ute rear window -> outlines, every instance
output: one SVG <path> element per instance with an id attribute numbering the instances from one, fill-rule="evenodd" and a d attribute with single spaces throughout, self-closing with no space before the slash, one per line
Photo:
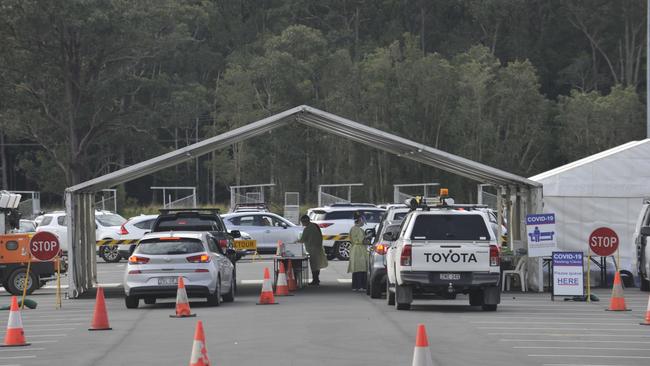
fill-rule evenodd
<path id="1" fill-rule="evenodd" d="M 415 220 L 411 236 L 412 240 L 453 240 L 476 241 L 482 241 L 490 239 L 489 231 L 482 216 L 478 215 L 420 215 Z"/>
<path id="2" fill-rule="evenodd" d="M 170 230 L 179 231 L 223 231 L 220 224 L 214 218 L 190 217 L 171 217 L 169 218 L 161 218 L 158 222 L 157 226 L 153 228 L 156 231 L 172 231 Z"/>
<path id="3" fill-rule="evenodd" d="M 157 255 L 165 255 L 188 254 L 200 252 L 205 252 L 205 249 L 200 240 L 182 239 L 180 240 L 164 240 L 166 241 L 152 240 L 144 241 L 140 242 L 136 250 L 136 254 Z"/>

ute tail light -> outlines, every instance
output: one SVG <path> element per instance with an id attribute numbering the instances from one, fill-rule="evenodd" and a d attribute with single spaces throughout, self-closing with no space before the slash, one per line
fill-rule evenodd
<path id="1" fill-rule="evenodd" d="M 128 260 L 130 264 L 145 264 L 149 262 L 150 258 L 144 257 L 135 256 L 131 256 Z"/>
<path id="2" fill-rule="evenodd" d="M 195 272 L 200 273 L 209 272 L 209 270 L 207 269 L 196 269 Z"/>
<path id="3" fill-rule="evenodd" d="M 143 272 L 140 270 L 131 270 L 127 273 L 130 275 L 135 274 L 140 274 Z"/>
<path id="4" fill-rule="evenodd" d="M 412 260 L 412 246 L 409 244 L 407 244 L 403 246 L 402 251 L 400 257 L 400 262 L 401 266 L 411 266 Z"/>
<path id="5" fill-rule="evenodd" d="M 386 244 L 379 243 L 381 244 L 376 244 L 374 249 L 377 254 L 384 255 L 386 254 L 388 247 Z"/>
<path id="6" fill-rule="evenodd" d="M 219 247 L 223 249 L 226 249 L 228 246 L 228 240 L 226 239 L 219 239 L 218 242 Z"/>
<path id="7" fill-rule="evenodd" d="M 119 232 L 120 235 L 128 235 L 129 233 L 129 232 L 125 227 L 126 221 L 125 223 L 121 225 Z"/>
<path id="8" fill-rule="evenodd" d="M 321 228 L 326 228 L 333 225 L 333 223 L 320 223 L 317 225 Z"/>
<path id="9" fill-rule="evenodd" d="M 211 259 L 210 260 L 210 256 L 207 254 L 203 253 L 203 254 L 192 256 L 186 258 L 188 262 L 193 263 L 209 263 Z"/>
<path id="10" fill-rule="evenodd" d="M 499 249 L 496 245 L 490 245 L 490 266 L 500 266 L 500 262 Z"/>

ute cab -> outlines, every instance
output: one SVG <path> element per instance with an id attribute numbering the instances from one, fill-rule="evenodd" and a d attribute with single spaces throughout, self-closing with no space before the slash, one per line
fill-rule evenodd
<path id="1" fill-rule="evenodd" d="M 435 295 L 445 298 L 454 299 L 458 293 L 469 294 L 471 306 L 482 306 L 484 310 L 495 310 L 500 300 L 499 282 L 500 272 L 499 248 L 485 211 L 471 209 L 469 205 L 456 206 L 445 200 L 443 195 L 443 200 L 439 205 L 431 206 L 417 202 L 411 202 L 412 210 L 406 217 L 399 232 L 383 239 L 394 241 L 387 253 L 387 297 L 389 305 L 394 305 L 401 310 L 409 309 L 414 296 L 425 295 Z"/>

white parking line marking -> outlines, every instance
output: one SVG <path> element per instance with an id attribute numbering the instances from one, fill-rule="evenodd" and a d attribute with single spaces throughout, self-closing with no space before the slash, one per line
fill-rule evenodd
<path id="1" fill-rule="evenodd" d="M 24 356 L 14 356 L 0 357 L 0 359 L 32 359 L 38 357 L 35 355 L 26 355 Z"/>
<path id="2" fill-rule="evenodd" d="M 72 321 L 87 320 L 86 316 L 82 318 L 81 317 L 73 318 L 64 317 L 60 317 L 54 318 L 54 317 L 50 319 L 37 319 L 23 318 L 23 323 L 32 323 L 30 322 L 37 323 L 44 323 L 56 321 L 68 320 Z"/>
<path id="3" fill-rule="evenodd" d="M 550 349 L 573 350 L 602 350 L 625 351 L 650 351 L 650 349 L 634 348 L 627 348 L 605 347 L 578 347 L 556 346 L 514 346 L 513 349 Z"/>
<path id="4" fill-rule="evenodd" d="M 568 337 L 620 337 L 618 338 L 625 337 L 646 338 L 650 338 L 650 336 L 638 335 L 612 334 L 602 334 L 566 333 L 522 333 L 500 332 L 493 332 L 487 334 L 490 335 L 513 336 L 545 336 Z M 571 328 L 567 330 L 572 330 Z"/>
<path id="5" fill-rule="evenodd" d="M 241 280 L 241 284 L 263 284 L 263 280 Z"/>
<path id="6" fill-rule="evenodd" d="M 622 329 L 600 328 L 572 328 L 574 327 L 566 328 L 556 328 L 558 327 L 544 328 L 526 327 L 522 328 L 504 327 L 477 327 L 477 329 L 490 330 L 555 330 L 578 331 L 613 331 L 617 332 L 621 331 L 626 332 L 642 332 L 647 333 L 647 329 Z M 630 324 L 631 328 L 633 326 Z"/>
<path id="7" fill-rule="evenodd" d="M 555 355 L 547 354 L 549 355 L 534 354 L 530 354 L 529 357 L 556 357 L 579 358 L 605 358 L 628 359 L 650 359 L 650 356 L 632 356 L 610 355 L 575 355 L 571 354 L 571 355 L 567 354 Z"/>
<path id="8" fill-rule="evenodd" d="M 351 283 L 352 283 L 352 279 L 337 279 L 337 282 L 340 283 L 346 284 Z"/>
<path id="9" fill-rule="evenodd" d="M 58 340 L 51 340 L 49 341 L 30 341 L 31 344 L 35 344 L 52 343 L 58 343 Z M 32 338 L 31 336 L 30 338 Z"/>
<path id="10" fill-rule="evenodd" d="M 14 348 L 0 349 L 0 352 L 10 352 L 29 351 L 38 351 L 45 350 L 45 348 L 34 348 L 29 347 L 25 348 Z"/>
<path id="11" fill-rule="evenodd" d="M 543 364 L 543 366 L 621 366 L 619 365 L 605 365 L 597 364 L 599 365 L 593 364 Z"/>
<path id="12" fill-rule="evenodd" d="M 28 338 L 32 338 L 49 337 L 64 337 L 68 335 L 64 333 L 58 333 L 56 334 L 43 334 L 33 335 L 29 335 Z"/>
<path id="13" fill-rule="evenodd" d="M 605 325 L 609 326 L 616 325 L 622 325 L 620 326 L 630 325 L 630 322 L 602 322 L 598 321 L 584 322 L 537 322 L 521 321 L 517 321 L 516 324 L 547 325 Z M 476 322 L 470 322 L 473 324 L 502 324 L 502 321 L 478 321 Z"/>
<path id="14" fill-rule="evenodd" d="M 624 341 L 602 340 L 577 340 L 555 339 L 501 339 L 498 341 L 509 342 L 544 342 L 567 343 L 613 343 L 636 344 L 650 344 L 650 341 L 645 342 L 641 341 Z"/>
<path id="15" fill-rule="evenodd" d="M 30 328 L 45 328 L 65 326 L 80 325 L 82 325 L 82 323 L 57 323 L 53 324 L 42 324 L 32 325 L 28 327 Z M 69 328 L 72 329 L 74 328 Z"/>

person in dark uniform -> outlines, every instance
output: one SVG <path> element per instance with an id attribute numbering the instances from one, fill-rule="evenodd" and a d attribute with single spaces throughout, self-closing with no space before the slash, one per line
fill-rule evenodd
<path id="1" fill-rule="evenodd" d="M 319 277 L 320 269 L 325 268 L 328 266 L 327 258 L 322 244 L 323 240 L 322 233 L 319 226 L 316 224 L 311 222 L 309 217 L 307 215 L 303 215 L 300 220 L 304 228 L 301 238 L 299 242 L 304 243 L 306 251 L 311 255 L 309 259 L 313 280 L 308 284 L 312 286 L 318 286 L 320 283 Z"/>

